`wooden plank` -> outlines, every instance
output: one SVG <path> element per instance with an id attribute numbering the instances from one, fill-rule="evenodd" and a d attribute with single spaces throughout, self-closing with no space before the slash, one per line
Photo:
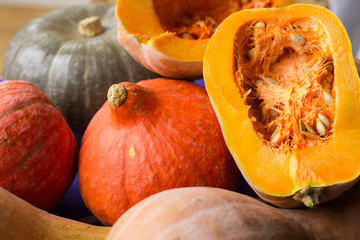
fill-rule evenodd
<path id="1" fill-rule="evenodd" d="M 29 21 L 44 14 L 53 10 L 52 8 L 28 8 L 24 7 L 4 6 L 0 6 L 0 16 L 5 21 L 0 21 L 0 76 L 2 76 L 3 70 L 3 65 L 5 52 L 8 45 L 11 39 L 22 26 Z"/>

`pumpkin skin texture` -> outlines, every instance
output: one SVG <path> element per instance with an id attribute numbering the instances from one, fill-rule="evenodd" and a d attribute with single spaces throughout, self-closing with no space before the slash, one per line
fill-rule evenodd
<path id="1" fill-rule="evenodd" d="M 168 190 L 151 196 L 136 205 L 123 214 L 110 230 L 106 240 L 120 240 L 129 239 L 133 240 L 154 239 L 160 240 L 173 239 L 180 239 L 195 240 L 199 239 L 218 240 L 236 239 L 241 240 L 249 239 L 262 240 L 275 239 L 279 240 L 298 239 L 326 240 L 349 239 L 357 239 L 359 235 L 359 230 L 358 226 L 360 205 L 359 206 L 360 190 L 360 185 L 356 184 L 353 188 L 335 200 L 321 205 L 314 209 L 281 209 L 270 206 L 248 196 L 222 189 L 203 187 L 181 188 Z"/>
<path id="2" fill-rule="evenodd" d="M 232 13 L 243 9 L 257 7 L 270 7 L 285 6 L 295 2 L 292 0 L 276 0 L 270 1 L 262 0 L 258 1 L 250 0 L 246 4 L 231 0 L 217 0 L 209 2 L 204 0 L 197 1 L 181 0 L 139 0 L 133 1 L 119 0 L 116 5 L 116 9 L 115 13 L 118 21 L 118 41 L 135 59 L 147 68 L 165 77 L 181 79 L 195 79 L 202 76 L 203 63 L 202 65 L 204 52 L 210 37 L 218 24 L 224 19 Z M 197 24 L 200 27 L 190 27 Z"/>
<path id="3" fill-rule="evenodd" d="M 111 85 L 120 81 L 136 82 L 140 80 L 155 77 L 156 75 L 139 64 L 117 43 L 116 34 L 116 20 L 114 14 L 114 4 L 96 3 L 61 8 L 31 21 L 19 30 L 9 44 L 5 54 L 3 72 L 4 80 L 21 79 L 29 81 L 41 89 L 51 100 L 57 106 L 61 108 L 65 118 L 79 141 L 87 125 L 93 116 L 106 100 L 106 96 L 104 94 Z M 91 16 L 99 16 L 104 30 L 101 34 L 91 37 L 84 36 L 78 32 L 78 21 Z"/>
<path id="4" fill-rule="evenodd" d="M 360 90 L 359 79 L 352 55 L 350 42 L 345 30 L 340 21 L 328 9 L 314 5 L 295 4 L 284 8 L 249 10 L 233 15 L 223 22 L 211 39 L 205 54 L 204 67 L 204 78 L 207 91 L 219 120 L 226 143 L 244 177 L 262 199 L 281 207 L 298 207 L 306 205 L 310 207 L 335 198 L 350 187 L 358 180 L 360 172 L 359 160 L 360 156 L 359 148 L 360 120 L 359 100 Z M 268 39 L 266 47 L 260 44 L 265 38 L 271 36 L 267 29 L 275 31 L 283 29 L 274 41 Z M 279 111 L 274 117 L 262 111 L 276 101 L 278 108 L 272 107 L 268 109 Z M 327 126 L 319 121 L 319 113 L 325 114 L 328 121 Z M 248 40 L 244 37 L 247 30 L 255 45 L 246 45 Z M 267 26 L 259 30 L 254 26 L 259 21 Z M 286 91 L 291 92 L 287 101 L 284 97 Z M 255 46 L 253 51 L 245 46 Z M 277 54 L 273 62 L 272 53 Z M 255 82 L 250 83 L 250 75 Z M 298 26 L 295 30 L 292 25 Z M 304 128 L 306 122 L 309 126 Z"/>
<path id="5" fill-rule="evenodd" d="M 111 97 L 95 115 L 85 132 L 81 145 L 78 168 L 79 188 L 85 204 L 94 215 L 105 225 L 112 225 L 129 208 L 143 199 L 155 193 L 171 188 L 191 186 L 211 186 L 229 189 L 235 189 L 240 176 L 239 172 L 226 146 L 205 89 L 191 82 L 158 78 L 134 83 L 124 82 L 114 86 L 127 91 L 127 96 L 122 104 L 116 108 L 108 102 L 117 97 Z"/>
<path id="6" fill-rule="evenodd" d="M 6 81 L 0 82 L 0 186 L 8 190 L 34 205 L 45 210 L 49 210 L 57 204 L 66 192 L 73 180 L 75 175 L 77 148 L 76 140 L 68 125 L 58 110 L 44 94 L 36 87 L 32 84 L 25 81 L 18 81 Z"/>
<path id="7" fill-rule="evenodd" d="M 67 240 L 71 239 L 92 240 L 104 240 L 110 229 L 107 227 L 96 226 L 68 219 L 51 214 L 36 207 L 10 193 L 10 192 L 0 187 L 0 207 L 1 211 L 0 218 L 0 235 L 2 240 L 21 240 L 25 239 L 30 240 Z"/>

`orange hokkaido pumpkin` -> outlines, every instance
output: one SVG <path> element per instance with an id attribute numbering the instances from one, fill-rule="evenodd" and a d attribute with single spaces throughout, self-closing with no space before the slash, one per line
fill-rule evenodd
<path id="1" fill-rule="evenodd" d="M 294 3 L 294 0 L 214 0 L 210 2 L 206 0 L 134 0 L 130 1 L 126 0 L 118 0 L 116 6 L 116 14 L 118 21 L 118 41 L 136 60 L 152 71 L 169 78 L 192 79 L 202 76 L 203 60 L 204 51 L 209 39 L 219 24 L 232 13 L 245 9 L 265 7 L 266 8 L 279 7 Z"/>
<path id="2" fill-rule="evenodd" d="M 247 10 L 232 15 L 220 25 L 210 41 L 205 54 L 204 67 L 204 77 L 207 90 L 221 126 L 227 145 L 246 179 L 262 198 L 276 205 L 283 207 L 313 206 L 337 197 L 351 186 L 359 179 L 360 171 L 360 82 L 353 59 L 351 45 L 344 27 L 334 14 L 325 8 L 314 5 L 292 5 L 283 8 Z"/>
<path id="3" fill-rule="evenodd" d="M 0 186 L 8 190 L 19 197 L 44 210 L 50 210 L 59 202 L 68 189 L 74 178 L 76 168 L 77 145 L 73 134 L 62 115 L 45 94 L 38 88 L 29 82 L 17 80 L 0 82 Z"/>
<path id="4" fill-rule="evenodd" d="M 227 148 L 222 136 L 221 130 L 204 88 L 191 82 L 165 79 L 144 80 L 136 84 L 128 82 L 114 85 L 109 89 L 108 100 L 92 119 L 85 132 L 81 145 L 78 170 L 80 192 L 86 205 L 100 221 L 106 225 L 111 225 L 129 208 L 143 199 L 155 193 L 172 188 L 191 186 L 211 186 L 234 190 L 240 177 L 240 173 Z"/>

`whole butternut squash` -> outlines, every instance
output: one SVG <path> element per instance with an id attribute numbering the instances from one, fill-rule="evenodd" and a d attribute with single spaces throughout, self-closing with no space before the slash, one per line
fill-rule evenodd
<path id="1" fill-rule="evenodd" d="M 302 240 L 306 239 L 321 240 L 358 239 L 360 233 L 358 225 L 360 219 L 359 215 L 360 207 L 360 183 L 337 199 L 313 209 L 283 209 L 275 208 L 264 203 L 244 195 L 223 189 L 200 187 L 172 189 L 151 196 L 128 210 L 112 227 L 106 240 L 147 240 L 154 239 L 161 240 L 176 239 L 197 240 L 201 239 L 212 240 L 245 240 L 249 239 L 262 240 L 274 239 L 279 240 Z"/>
<path id="2" fill-rule="evenodd" d="M 51 214 L 36 207 L 14 195 L 0 186 L 0 236 L 1 240 L 70 240 L 101 240 L 105 238 L 109 230 L 107 227 L 96 226 L 64 218 Z"/>

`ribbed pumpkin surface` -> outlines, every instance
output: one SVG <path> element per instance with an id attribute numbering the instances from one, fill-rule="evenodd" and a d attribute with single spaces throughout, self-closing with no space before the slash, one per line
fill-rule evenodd
<path id="1" fill-rule="evenodd" d="M 92 117 L 102 105 L 106 99 L 106 91 L 113 84 L 123 81 L 136 82 L 140 80 L 157 76 L 136 62 L 118 43 L 116 37 L 116 23 L 113 4 L 97 4 L 86 4 L 61 8 L 33 20 L 20 29 L 11 41 L 5 54 L 3 75 L 5 80 L 20 79 L 31 82 L 41 89 L 51 100 L 55 105 L 60 107 L 63 112 L 65 118 L 79 140 Z M 78 32 L 78 25 L 80 21 L 91 16 L 99 16 L 104 30 L 101 34 L 91 37 L 84 36 Z"/>
<path id="2" fill-rule="evenodd" d="M 0 186 L 8 190 L 36 206 L 49 211 L 62 197 L 65 193 L 73 180 L 75 172 L 75 158 L 77 151 L 76 141 L 74 136 L 61 114 L 46 96 L 40 90 L 30 83 L 23 81 L 4 81 L 0 83 Z"/>
<path id="3" fill-rule="evenodd" d="M 210 186 L 235 189 L 239 176 L 239 172 L 224 142 L 219 124 L 213 111 L 205 89 L 193 83 L 184 81 L 163 79 L 144 80 L 137 84 L 125 82 L 120 84 L 127 90 L 127 99 L 119 107 L 115 107 L 106 102 L 91 121 L 84 135 L 80 151 L 79 168 L 79 187 L 85 203 L 94 214 L 105 224 L 111 225 L 130 207 L 141 200 L 153 194 L 166 189 L 189 186 Z"/>

